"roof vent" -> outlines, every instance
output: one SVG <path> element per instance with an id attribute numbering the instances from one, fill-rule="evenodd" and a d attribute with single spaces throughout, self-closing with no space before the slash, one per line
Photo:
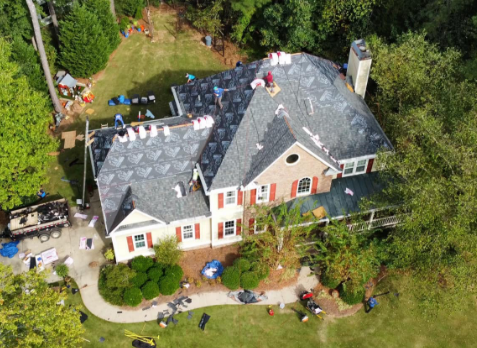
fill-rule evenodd
<path id="1" fill-rule="evenodd" d="M 157 130 L 157 126 L 154 124 L 153 123 L 150 127 L 150 137 L 156 137 L 158 134 Z"/>
<path id="2" fill-rule="evenodd" d="M 169 136 L 170 135 L 170 131 L 168 126 L 163 126 L 164 134 L 165 136 Z"/>
<path id="3" fill-rule="evenodd" d="M 182 181 L 178 181 L 180 182 L 177 182 L 174 188 L 172 189 L 176 191 L 176 197 L 179 198 L 186 196 L 186 192 L 184 183 Z"/>
<path id="4" fill-rule="evenodd" d="M 306 98 L 308 99 L 305 99 L 305 103 L 308 114 L 310 115 L 314 114 L 314 110 L 312 102 L 310 98 Z M 307 101 L 309 102 L 306 102 Z"/>
<path id="5" fill-rule="evenodd" d="M 127 131 L 130 141 L 134 141 L 136 140 L 136 136 L 133 128 L 129 127 L 128 126 Z"/>
<path id="6" fill-rule="evenodd" d="M 145 139 L 147 135 L 146 131 L 144 127 L 144 125 L 143 127 L 142 125 L 138 127 L 139 133 L 140 140 L 141 139 Z"/>

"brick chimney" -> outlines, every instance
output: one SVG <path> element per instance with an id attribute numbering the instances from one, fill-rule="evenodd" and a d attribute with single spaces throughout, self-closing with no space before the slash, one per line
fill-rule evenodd
<path id="1" fill-rule="evenodd" d="M 371 58 L 371 53 L 367 47 L 364 39 L 355 40 L 351 45 L 349 56 L 347 72 L 347 81 L 353 86 L 355 93 L 360 95 L 363 99 L 365 96 L 366 88 L 369 76 L 372 59 Z"/>

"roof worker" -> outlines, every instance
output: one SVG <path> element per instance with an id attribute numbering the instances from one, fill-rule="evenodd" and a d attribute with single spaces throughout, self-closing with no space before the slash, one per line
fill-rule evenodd
<path id="1" fill-rule="evenodd" d="M 223 109 L 223 105 L 222 105 L 221 101 L 223 94 L 224 91 L 228 91 L 228 89 L 226 89 L 218 88 L 216 85 L 213 89 L 215 98 L 215 102 L 216 106 L 218 102 L 219 105 L 221 110 Z"/>
<path id="2" fill-rule="evenodd" d="M 237 61 L 236 66 L 236 68 L 244 66 L 243 65 L 243 63 L 241 61 Z"/>
<path id="3" fill-rule="evenodd" d="M 118 126 L 119 121 L 122 125 L 122 128 L 125 128 L 125 124 L 123 120 L 122 115 L 118 113 L 118 114 L 115 115 L 115 127 L 117 130 Z"/>
<path id="4" fill-rule="evenodd" d="M 187 73 L 185 77 L 188 79 L 187 82 L 188 83 L 193 82 L 195 80 L 195 76 L 191 74 Z"/>
<path id="5" fill-rule="evenodd" d="M 273 87 L 273 76 L 271 72 L 272 71 L 268 71 L 268 75 L 264 77 L 264 79 L 266 83 L 266 87 Z"/>

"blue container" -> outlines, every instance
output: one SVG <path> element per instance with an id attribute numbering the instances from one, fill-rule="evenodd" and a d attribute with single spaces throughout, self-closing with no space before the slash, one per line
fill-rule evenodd
<path id="1" fill-rule="evenodd" d="M 206 36 L 205 39 L 206 46 L 210 47 L 212 43 L 212 38 L 210 36 Z"/>

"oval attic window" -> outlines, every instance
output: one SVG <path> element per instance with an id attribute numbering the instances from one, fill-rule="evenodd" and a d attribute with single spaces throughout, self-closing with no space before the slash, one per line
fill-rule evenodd
<path id="1" fill-rule="evenodd" d="M 299 155 L 295 154 L 291 154 L 293 155 L 289 155 L 286 159 L 286 163 L 289 164 L 293 164 L 297 163 L 299 159 Z"/>

